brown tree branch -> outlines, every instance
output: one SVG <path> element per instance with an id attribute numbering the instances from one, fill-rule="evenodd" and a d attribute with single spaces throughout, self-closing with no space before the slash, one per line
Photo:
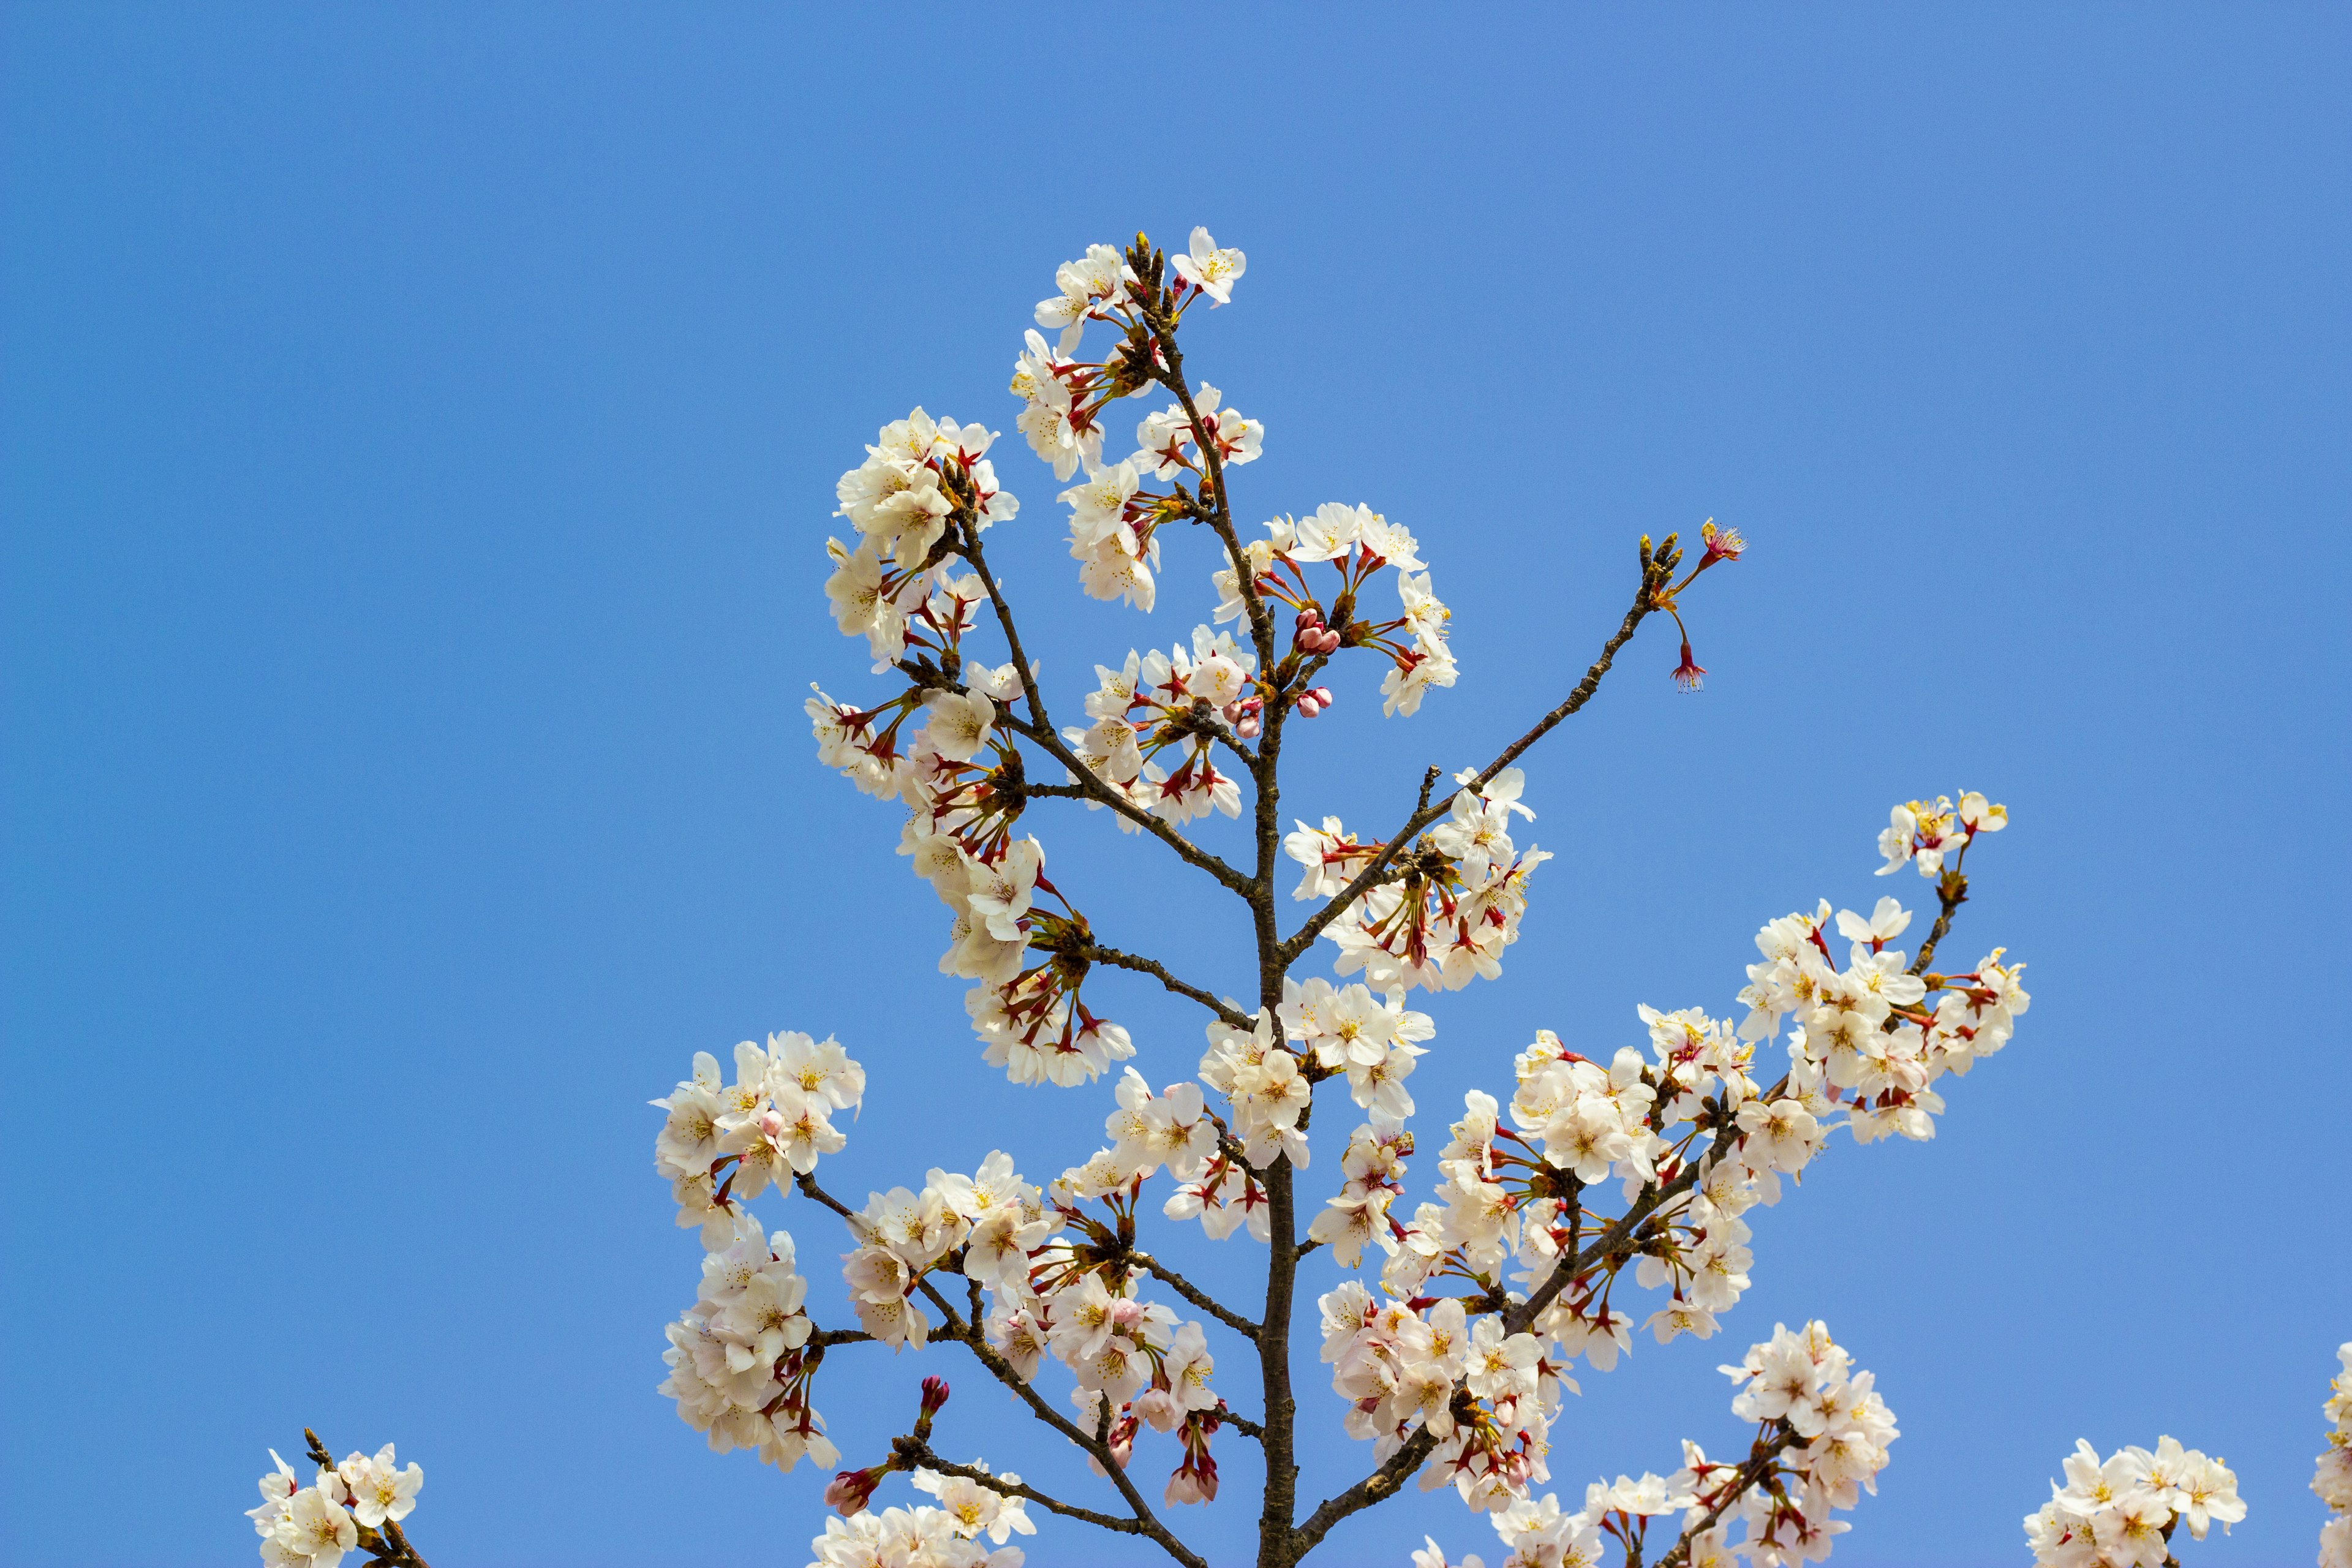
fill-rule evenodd
<path id="1" fill-rule="evenodd" d="M 1114 949 L 1090 944 L 1072 950 L 1069 956 L 1143 973 L 1158 979 L 1168 991 L 1201 1004 L 1228 1025 L 1245 1033 L 1255 1028 L 1255 1020 L 1203 989 L 1178 979 L 1160 962 Z"/>
<path id="2" fill-rule="evenodd" d="M 1128 1255 L 1134 1263 L 1167 1284 L 1187 1301 L 1215 1317 L 1228 1327 L 1254 1342 L 1261 1338 L 1259 1326 L 1222 1305 L 1174 1270 L 1146 1254 L 1137 1252 Z"/>
<path id="3" fill-rule="evenodd" d="M 1553 728 L 1585 706 L 1611 668 L 1615 657 L 1653 608 L 1659 574 L 1653 568 L 1645 542 L 1643 580 L 1631 607 L 1577 686 L 1563 701 L 1508 746 L 1465 787 L 1473 791 L 1480 789 Z M 1297 931 L 1280 943 L 1277 951 L 1286 966 L 1305 951 L 1326 927 L 1379 882 L 1390 863 L 1424 829 L 1451 809 L 1452 795 L 1433 802 L 1428 798 L 1436 770 L 1424 779 L 1421 802 L 1401 828 L 1340 892 L 1335 895 Z"/>
<path id="4" fill-rule="evenodd" d="M 1003 1496 L 1034 1501 L 1054 1513 L 1078 1520 L 1108 1531 L 1130 1534 L 1145 1533 L 1138 1520 L 1106 1514 L 1062 1501 L 1024 1483 L 1010 1482 L 984 1469 L 942 1460 L 925 1442 L 904 1436 L 893 1441 L 894 1453 L 909 1463 L 940 1473 L 970 1479 Z"/>
<path id="5" fill-rule="evenodd" d="M 1295 1563 L 1318 1544 L 1331 1529 L 1349 1516 L 1392 1497 L 1426 1459 L 1437 1445 L 1437 1437 L 1425 1426 L 1415 1431 L 1388 1460 L 1351 1487 L 1319 1504 L 1291 1536 L 1288 1554 L 1280 1560 L 1286 1564 Z"/>

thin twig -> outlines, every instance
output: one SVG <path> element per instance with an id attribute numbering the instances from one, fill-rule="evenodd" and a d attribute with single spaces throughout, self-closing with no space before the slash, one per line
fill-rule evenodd
<path id="1" fill-rule="evenodd" d="M 1260 1326 L 1222 1305 L 1171 1268 L 1146 1254 L 1137 1252 L 1129 1255 L 1131 1261 L 1169 1285 L 1189 1302 L 1213 1316 L 1235 1331 L 1255 1342 L 1260 1338 Z"/>
<path id="2" fill-rule="evenodd" d="M 1107 1530 L 1128 1534 L 1143 1534 L 1142 1525 L 1136 1520 L 1102 1513 L 1057 1500 L 1024 1483 L 1013 1482 L 981 1468 L 942 1460 L 927 1444 L 908 1436 L 895 1441 L 893 1448 L 920 1467 L 943 1474 L 970 1479 L 1003 1496 L 1034 1501 L 1055 1513 L 1073 1518 Z"/>
<path id="3" fill-rule="evenodd" d="M 1255 1020 L 1204 989 L 1177 979 L 1160 962 L 1109 948 L 1091 944 L 1072 950 L 1070 956 L 1147 974 L 1158 979 L 1168 991 L 1201 1004 L 1231 1026 L 1245 1032 L 1255 1029 Z"/>
<path id="4" fill-rule="evenodd" d="M 1579 710 L 1597 690 L 1617 655 L 1652 609 L 1655 584 L 1647 571 L 1633 604 L 1580 681 L 1559 705 L 1509 745 L 1464 787 L 1473 792 L 1479 790 L 1557 725 Z M 1328 925 L 1378 883 L 1389 865 L 1422 831 L 1450 809 L 1452 796 L 1433 803 L 1428 797 L 1436 769 L 1424 777 L 1421 802 L 1411 816 L 1358 875 L 1278 947 L 1278 954 L 1286 966 L 1296 960 Z"/>

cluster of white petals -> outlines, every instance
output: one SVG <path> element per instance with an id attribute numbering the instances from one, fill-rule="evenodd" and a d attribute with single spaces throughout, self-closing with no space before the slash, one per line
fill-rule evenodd
<path id="1" fill-rule="evenodd" d="M 896 1348 L 923 1345 L 933 1324 L 915 1298 L 929 1271 L 950 1260 L 976 1281 L 1025 1294 L 1031 1256 L 1058 1226 L 1047 1215 L 1037 1188 L 1021 1180 L 1009 1154 L 994 1150 L 971 1176 L 932 1168 L 920 1193 L 900 1187 L 870 1194 L 866 1207 L 849 1223 L 860 1244 L 843 1257 L 843 1278 L 864 1329 L 877 1339 Z"/>
<path id="2" fill-rule="evenodd" d="M 957 1494 L 967 1505 L 963 1512 L 950 1507 L 889 1508 L 827 1518 L 824 1533 L 810 1542 L 814 1555 L 809 1568 L 1021 1568 L 1024 1554 L 1018 1547 L 1002 1546 L 992 1551 L 982 1539 L 1011 1518 L 1019 1521 L 1010 1527 L 1029 1534 L 1034 1529 L 1019 1510 L 1021 1502 L 973 1483 L 957 1481 L 972 1495 Z M 918 1472 L 916 1485 L 949 1480 L 931 1472 Z"/>
<path id="3" fill-rule="evenodd" d="M 2338 1347 L 2340 1370 L 2333 1380 L 2322 1412 L 2330 1423 L 2326 1449 L 2318 1458 L 2311 1488 L 2334 1515 L 2321 1530 L 2319 1568 L 2352 1568 L 2352 1342 Z"/>
<path id="4" fill-rule="evenodd" d="M 2000 831 L 2008 823 L 2006 807 L 1990 802 L 1980 793 L 1964 791 L 1956 807 L 1948 797 L 1938 796 L 1934 802 L 1912 801 L 1891 808 L 1889 827 L 1880 835 L 1879 848 L 1885 860 L 1877 874 L 1889 875 L 1909 863 L 1922 877 L 1937 877 L 1945 871 L 1948 859 L 1955 866 L 1978 833 Z"/>
<path id="5" fill-rule="evenodd" d="M 1304 519 L 1282 515 L 1265 523 L 1267 538 L 1251 542 L 1243 552 L 1255 595 L 1263 603 L 1285 605 L 1295 612 L 1294 647 L 1316 667 L 1344 647 L 1372 648 L 1391 660 L 1381 689 L 1385 716 L 1413 715 L 1429 689 L 1454 686 L 1460 671 L 1447 642 L 1452 612 L 1432 591 L 1431 578 L 1412 533 L 1365 505 L 1328 502 Z M 1378 621 L 1360 614 L 1361 595 L 1374 573 L 1393 567 L 1399 615 Z M 1229 565 L 1212 574 L 1220 599 L 1215 618 L 1221 622 L 1241 617 L 1246 609 L 1240 566 Z M 1336 574 L 1328 605 L 1316 595 L 1307 567 L 1327 564 Z M 1331 702 L 1327 689 L 1317 689 L 1317 695 L 1300 700 L 1299 711 L 1311 718 Z"/>
<path id="6" fill-rule="evenodd" d="M 2215 1521 L 2226 1527 L 2245 1518 L 2247 1510 L 2236 1492 L 2236 1478 L 2221 1460 L 2183 1447 L 2168 1435 L 2153 1451 L 2134 1445 L 2103 1459 L 2086 1440 L 2063 1463 L 2066 1484 L 2053 1483 L 2053 1499 L 2023 1521 L 2035 1563 L 2044 1568 L 2159 1568 L 2169 1560 L 2174 1531 L 2184 1525 L 2191 1537 L 2201 1542 Z"/>
<path id="7" fill-rule="evenodd" d="M 1201 707 L 1237 710 L 1257 665 L 1255 655 L 1231 637 L 1202 626 L 1194 627 L 1190 647 L 1129 654 L 1121 668 L 1096 666 L 1097 688 L 1084 700 L 1090 725 L 1066 729 L 1063 736 L 1090 774 L 1140 811 L 1179 826 L 1214 811 L 1230 818 L 1241 815 L 1240 780 L 1216 768 L 1213 754 L 1214 734 L 1202 732 L 1196 719 Z M 1121 816 L 1121 828 L 1136 832 L 1138 824 Z M 1090 809 L 1101 809 L 1103 801 L 1090 798 Z"/>
<path id="8" fill-rule="evenodd" d="M 1447 818 L 1432 826 L 1414 847 L 1385 861 L 1384 873 L 1357 897 L 1322 931 L 1339 949 L 1335 967 L 1340 975 L 1361 973 L 1372 988 L 1460 989 L 1475 979 L 1499 977 L 1502 950 L 1517 941 L 1532 873 L 1552 856 L 1534 847 L 1517 848 L 1509 831 L 1513 814 L 1533 820 L 1534 812 L 1520 802 L 1525 775 L 1512 767 L 1482 784 L 1465 773 Z M 1304 870 L 1294 898 L 1325 900 L 1343 894 L 1390 847 L 1359 841 L 1337 817 L 1326 817 L 1319 828 L 1298 821 L 1284 849 Z"/>
<path id="9" fill-rule="evenodd" d="M 713 1055 L 698 1051 L 691 1078 L 677 1084 L 670 1095 L 649 1102 L 668 1114 L 656 1142 L 656 1170 L 671 1183 L 680 1228 L 699 1227 L 706 1249 L 715 1251 L 733 1246 L 741 1203 L 815 1170 L 820 1156 L 841 1151 L 846 1137 L 831 1124 L 832 1112 L 859 1107 L 866 1085 L 865 1070 L 835 1041 L 788 1031 L 770 1035 L 765 1047 L 748 1040 L 735 1047 L 735 1082 L 727 1084 Z"/>
<path id="10" fill-rule="evenodd" d="M 930 590 L 940 577 L 942 563 L 936 552 L 959 505 L 974 513 L 976 530 L 1013 518 L 1019 509 L 1016 498 L 1000 489 L 985 455 L 995 433 L 949 419 L 935 421 L 919 406 L 904 419 L 883 426 L 864 463 L 843 474 L 836 486 L 839 510 L 860 536 L 855 548 L 829 539 L 826 545 L 835 568 L 824 587 L 837 624 L 845 635 L 864 636 L 880 669 L 899 657 L 908 644 L 909 623 L 929 616 Z"/>
<path id="11" fill-rule="evenodd" d="M 1842 1125 L 1865 1144 L 1891 1132 L 1925 1139 L 1943 1101 L 1927 1086 L 2004 1045 L 2030 1000 L 1998 951 L 1967 974 L 1931 974 L 1889 946 L 1911 919 L 1892 899 L 1865 917 L 1829 907 L 1769 922 L 1759 933 L 1741 1027 L 1697 1010 L 1638 1009 L 1648 1045 L 1588 1058 L 1545 1030 L 1518 1056 L 1509 1103 L 1473 1089 L 1439 1159 L 1436 1195 L 1407 1218 L 1394 1212 L 1412 1141 L 1402 1125 L 1411 1102 L 1358 1097 L 1375 1115 L 1349 1143 L 1346 1186 L 1308 1230 L 1347 1268 L 1378 1257 L 1380 1294 L 1351 1281 L 1322 1297 L 1326 1354 L 1351 1429 L 1385 1458 L 1421 1433 L 1430 1453 L 1423 1485 L 1451 1480 L 1475 1507 L 1515 1508 L 1544 1477 L 1545 1430 L 1578 1358 L 1606 1373 L 1630 1346 L 1634 1320 L 1622 1296 L 1626 1284 L 1664 1293 L 1643 1323 L 1659 1342 L 1710 1335 L 1750 1284 L 1749 1207 L 1776 1202 Z M 1787 1428 L 1806 1448 L 1776 1460 L 1813 1488 L 1749 1531 L 1758 1561 L 1800 1558 L 1843 1527 L 1827 1517 L 1885 1463 L 1884 1410 L 1816 1324 L 1751 1352 L 1738 1412 Z M 1391 1042 L 1427 1037 L 1426 1022 L 1363 988 L 1291 984 L 1282 1017 L 1308 1072 L 1380 1060 L 1385 1093 L 1411 1065 Z M 1495 863 L 1513 855 L 1505 832 L 1518 781 L 1462 803 L 1437 853 L 1452 863 L 1483 852 Z M 1347 840 L 1336 826 L 1293 836 L 1294 851 L 1328 899 L 1378 852 Z M 1475 1332 L 1528 1376 L 1498 1405 L 1447 1359 Z M 1260 1094 L 1235 1103 L 1235 1133 L 1297 1115 L 1288 1099 Z M 1263 1026 L 1253 1042 L 1224 1029 L 1223 1049 L 1238 1059 L 1281 1049 Z M 1778 1082 L 1759 1083 L 1759 1052 L 1777 1043 L 1788 1064 Z M 1825 933 L 1833 928 L 1848 945 L 1838 968 Z"/>
<path id="12" fill-rule="evenodd" d="M 805 1456 L 823 1468 L 838 1458 L 809 1398 L 817 1360 L 808 1353 L 814 1328 L 805 1311 L 806 1281 L 796 1270 L 792 1237 L 779 1229 L 772 1237 L 753 1215 L 738 1206 L 731 1215 L 730 1238 L 724 1247 L 706 1253 L 696 1304 L 667 1328 L 668 1375 L 659 1390 L 675 1400 L 680 1419 L 707 1436 L 712 1450 L 755 1449 L 761 1460 L 788 1472 Z"/>
<path id="13" fill-rule="evenodd" d="M 1684 1441 L 1684 1468 L 1668 1477 L 1652 1473 L 1590 1483 L 1580 1510 L 1566 1512 L 1553 1495 L 1516 1497 L 1491 1510 L 1491 1523 L 1509 1550 L 1500 1568 L 1597 1568 L 1605 1562 L 1641 1562 L 1654 1520 L 1679 1515 L 1681 1561 L 1691 1568 L 1727 1568 L 1738 1553 L 1763 1568 L 1827 1557 L 1832 1539 L 1850 1527 L 1832 1511 L 1854 1507 L 1862 1489 L 1872 1490 L 1896 1433 L 1892 1414 L 1872 1387 L 1872 1373 L 1853 1372 L 1851 1358 L 1818 1321 L 1795 1332 L 1777 1324 L 1772 1340 L 1752 1346 L 1741 1363 L 1722 1368 L 1738 1385 L 1731 1412 L 1759 1427 L 1748 1455 L 1736 1461 L 1710 1461 L 1697 1443 Z M 1417 1568 L 1450 1568 L 1432 1539 L 1412 1559 Z M 1479 1557 L 1469 1556 L 1453 1568 L 1484 1568 Z M 1729 1539 L 1734 1524 L 1745 1526 L 1741 1541 Z"/>
<path id="14" fill-rule="evenodd" d="M 679 1415 L 719 1452 L 746 1447 L 788 1472 L 804 1455 L 825 1466 L 836 1457 L 808 1396 L 815 1368 L 804 1279 L 797 1272 L 792 1238 L 781 1230 L 771 1236 L 746 1205 L 772 1186 L 785 1191 L 847 1142 L 830 1117 L 862 1104 L 866 1072 L 835 1040 L 788 1031 L 737 1045 L 731 1085 L 710 1052 L 696 1053 L 692 1076 L 652 1105 L 667 1113 L 656 1141 L 656 1171 L 670 1183 L 680 1226 L 698 1229 L 706 1253 L 695 1305 L 668 1326 L 664 1393 L 676 1400 Z"/>
<path id="15" fill-rule="evenodd" d="M 356 1451 L 333 1467 L 319 1465 L 312 1484 L 306 1486 L 274 1449 L 269 1452 L 275 1468 L 259 1479 L 260 1505 L 247 1511 L 259 1537 L 260 1560 L 275 1568 L 336 1568 L 345 1554 L 361 1548 L 363 1533 L 372 1543 L 387 1525 L 395 1526 L 412 1513 L 424 1479 L 420 1465 L 397 1466 L 393 1445 L 387 1444 L 372 1457 Z"/>

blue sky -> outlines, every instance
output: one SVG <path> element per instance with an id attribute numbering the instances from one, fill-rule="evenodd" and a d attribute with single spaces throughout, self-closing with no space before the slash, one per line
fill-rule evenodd
<path id="1" fill-rule="evenodd" d="M 415 1535 L 429 1556 L 494 1564 L 803 1558 L 823 1479 L 709 1455 L 657 1395 L 661 1325 L 693 1299 L 698 1253 L 650 1172 L 651 1110 L 695 1052 L 780 1026 L 839 1034 L 876 1082 L 830 1184 L 858 1194 L 1012 1146 L 1035 1178 L 1087 1152 L 1108 1091 L 1013 1090 L 977 1063 L 930 897 L 892 853 L 898 820 L 814 763 L 800 697 L 878 689 L 822 612 L 832 479 L 909 405 L 1011 428 L 1005 374 L 1055 264 L 1091 242 L 1208 226 L 1251 258 L 1236 303 L 1193 328 L 1192 366 L 1269 429 L 1235 496 L 1254 514 L 1363 500 L 1415 530 L 1455 615 L 1463 684 L 1384 723 L 1366 678 L 1300 739 L 1286 804 L 1375 826 L 1399 815 L 1423 764 L 1476 763 L 1570 684 L 1630 592 L 1633 539 L 1722 518 L 1755 549 L 1696 599 L 1703 696 L 1675 692 L 1671 640 L 1646 630 L 1591 708 L 1528 760 L 1546 868 L 1503 982 L 1445 997 L 1415 1089 L 1431 1124 L 1544 1026 L 1587 1050 L 1635 1042 L 1634 1005 L 1729 1006 L 1758 922 L 1821 897 L 1866 909 L 1887 804 L 1973 786 L 2010 804 L 1954 947 L 2025 958 L 2036 1004 L 2010 1050 L 1958 1085 L 1934 1143 L 1837 1149 L 1759 1229 L 1756 1286 L 1716 1342 L 1642 1348 L 1563 1418 L 1560 1488 L 1738 1439 L 1716 1363 L 1782 1321 L 1821 1316 L 1877 1375 L 1905 1434 L 1836 1558 L 1853 1563 L 2021 1562 L 2018 1525 L 2078 1435 L 2105 1448 L 2168 1433 L 2229 1459 L 2253 1513 L 2190 1562 L 2305 1563 L 2322 1514 L 2305 1489 L 2334 1345 L 2352 1336 L 2343 1029 L 2304 988 L 2341 977 L 2352 174 L 2346 14 L 2318 5 L 1497 9 L 1447 26 L 1401 9 L 909 10 L 8 6 L 0 61 L 0 504 L 5 521 L 5 1322 L 0 1554 L 16 1564 L 236 1562 L 264 1446 L 398 1444 L 429 1473 Z M 1047 470 L 1013 447 L 1001 468 L 1029 509 L 998 547 L 1066 706 L 1094 660 L 1181 637 L 1207 607 L 1195 551 L 1149 617 L 1076 598 Z M 1099 926 L 1236 991 L 1248 971 L 1223 903 L 1083 815 L 1034 825 Z M 832 1363 L 819 1401 L 851 1461 L 877 1458 L 926 1371 L 956 1383 L 940 1446 L 1066 1475 L 945 1352 Z M 1402 1563 L 1408 1537 L 1500 1556 L 1487 1529 L 1444 1496 L 1406 1500 L 1332 1542 L 1334 1562 Z M 1112 981 L 1156 1081 L 1190 1072 L 1199 1020 Z M 1319 1497 L 1361 1470 L 1308 1355 L 1307 1492 Z M 1244 1509 L 1184 1521 L 1216 1561 L 1243 1550 Z M 1047 1526 L 1033 1563 L 1101 1561 L 1076 1527 Z M 835 1237 L 795 1209 L 803 1258 L 829 1259 Z"/>

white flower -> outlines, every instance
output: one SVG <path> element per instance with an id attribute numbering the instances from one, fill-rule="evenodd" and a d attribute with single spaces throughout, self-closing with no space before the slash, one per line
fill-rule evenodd
<path id="1" fill-rule="evenodd" d="M 995 718 L 995 707 L 988 698 L 977 692 L 940 691 L 932 692 L 924 704 L 929 716 L 924 733 L 925 742 L 938 755 L 961 762 L 969 761 L 985 746 Z"/>
<path id="2" fill-rule="evenodd" d="M 414 1510 L 415 1497 L 423 1483 L 422 1468 L 413 1461 L 404 1469 L 395 1466 L 394 1445 L 386 1444 L 372 1458 L 354 1451 L 337 1468 L 349 1494 L 352 1512 L 359 1525 L 379 1530 L 387 1520 L 396 1521 L 405 1519 Z"/>
<path id="3" fill-rule="evenodd" d="M 1232 286 L 1245 271 L 1245 256 L 1239 248 L 1219 249 L 1204 226 L 1196 226 L 1191 235 L 1189 254 L 1181 254 L 1173 258 L 1173 267 L 1181 278 L 1210 297 L 1217 306 L 1230 301 Z"/>

